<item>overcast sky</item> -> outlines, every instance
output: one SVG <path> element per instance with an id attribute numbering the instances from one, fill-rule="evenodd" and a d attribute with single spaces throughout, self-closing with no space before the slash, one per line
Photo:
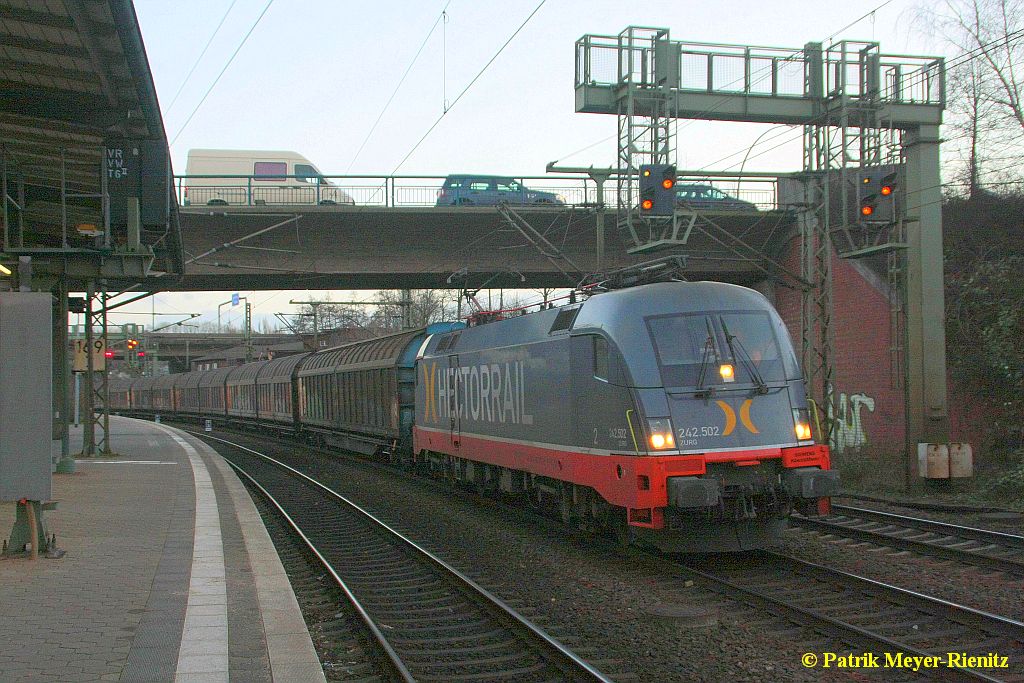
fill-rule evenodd
<path id="1" fill-rule="evenodd" d="M 134 0 L 169 139 L 175 172 L 184 173 L 189 148 L 278 149 L 300 152 L 327 174 L 390 174 L 437 119 L 538 4 L 539 0 L 505 0 L 501 2 L 426 0 L 367 3 L 344 0 L 274 0 L 215 87 L 210 87 L 267 4 L 266 0 Z M 401 167 L 400 174 L 443 175 L 459 171 L 543 176 L 546 163 L 607 166 L 615 163 L 615 117 L 574 112 L 574 42 L 585 33 L 615 35 L 630 24 L 669 28 L 673 40 L 799 48 L 808 42 L 839 38 L 880 41 L 883 54 L 942 54 L 945 49 L 914 21 L 917 0 L 823 3 L 817 0 L 688 2 L 684 1 L 549 0 Z M 679 125 L 676 146 L 680 168 L 737 168 L 744 152 L 766 128 L 762 126 L 685 121 Z M 164 294 L 128 310 L 205 314 L 204 320 L 215 320 L 217 304 L 231 297 L 229 293 Z M 752 153 L 747 170 L 797 171 L 801 160 L 798 134 L 792 143 L 764 154 Z M 241 292 L 250 296 L 258 319 L 289 309 L 288 299 L 319 297 L 320 293 Z M 358 158 L 355 154 L 425 38 L 421 54 Z M 230 5 L 229 14 L 193 73 L 185 79 Z M 143 322 L 138 315 L 113 320 Z M 446 6 L 447 21 L 436 21 Z M 158 325 L 177 319 L 161 316 Z"/>

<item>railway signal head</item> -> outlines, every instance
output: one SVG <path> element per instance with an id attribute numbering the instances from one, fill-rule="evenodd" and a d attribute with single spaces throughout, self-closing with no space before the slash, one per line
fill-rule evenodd
<path id="1" fill-rule="evenodd" d="M 864 224 L 874 224 L 878 225 L 891 224 L 897 220 L 898 173 L 889 167 L 863 168 L 858 178 L 857 189 L 858 199 L 857 203 L 858 211 L 857 221 Z"/>
<path id="2" fill-rule="evenodd" d="M 672 216 L 675 209 L 675 200 L 676 166 L 667 164 L 652 164 L 640 166 L 640 206 L 642 215 L 657 216 Z"/>

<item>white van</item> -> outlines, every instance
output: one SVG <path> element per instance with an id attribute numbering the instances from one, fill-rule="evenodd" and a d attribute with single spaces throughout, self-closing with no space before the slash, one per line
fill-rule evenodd
<path id="1" fill-rule="evenodd" d="M 184 205 L 224 205 L 355 204 L 353 197 L 329 182 L 311 162 L 298 153 L 288 151 L 193 149 L 188 152 L 186 175 L 182 199 Z"/>

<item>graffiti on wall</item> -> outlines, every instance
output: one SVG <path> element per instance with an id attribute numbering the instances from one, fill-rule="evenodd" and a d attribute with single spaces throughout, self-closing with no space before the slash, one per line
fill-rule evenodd
<path id="1" fill-rule="evenodd" d="M 862 411 L 866 409 L 868 413 L 873 413 L 875 409 L 875 399 L 863 393 L 850 394 L 840 393 L 836 405 L 836 413 L 834 416 L 831 405 L 829 409 L 829 416 L 832 421 L 833 426 L 831 447 L 838 452 L 842 452 L 847 449 L 859 449 L 868 444 L 868 437 L 864 428 Z"/>

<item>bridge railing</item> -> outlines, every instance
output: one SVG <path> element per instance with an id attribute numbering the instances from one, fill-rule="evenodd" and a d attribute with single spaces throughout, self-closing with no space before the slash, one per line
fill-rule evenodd
<path id="1" fill-rule="evenodd" d="M 452 201 L 440 195 L 446 176 L 373 176 L 323 175 L 319 182 L 309 182 L 305 176 L 279 176 L 272 178 L 241 175 L 184 175 L 173 178 L 179 206 L 278 206 L 323 205 L 411 208 L 450 206 Z M 679 178 L 679 184 L 717 191 L 727 197 L 701 201 L 696 208 L 714 210 L 716 200 L 724 210 L 742 210 L 741 203 L 748 203 L 758 210 L 765 211 L 779 209 L 777 179 L 773 177 L 730 176 L 719 173 L 707 175 L 686 175 Z M 523 189 L 519 192 L 483 195 L 473 203 L 485 206 L 497 204 L 499 199 L 514 204 L 548 204 L 548 197 L 537 198 L 530 195 L 534 190 L 556 196 L 553 203 L 583 208 L 597 207 L 598 201 L 596 183 L 588 176 L 511 176 Z M 617 184 L 614 175 L 604 186 L 604 204 L 613 209 L 618 205 Z"/>

